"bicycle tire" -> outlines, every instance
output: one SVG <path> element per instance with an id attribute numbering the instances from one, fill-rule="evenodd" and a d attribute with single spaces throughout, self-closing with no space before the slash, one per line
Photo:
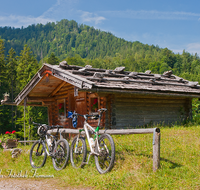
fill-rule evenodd
<path id="1" fill-rule="evenodd" d="M 115 159 L 115 145 L 112 137 L 108 134 L 104 134 L 100 136 L 99 140 L 100 152 L 99 151 L 97 146 L 95 146 L 95 150 L 98 154 L 99 152 L 99 156 L 95 155 L 95 161 L 96 167 L 99 173 L 102 174 L 109 172 L 113 168 Z"/>
<path id="2" fill-rule="evenodd" d="M 53 165 L 55 170 L 59 171 L 60 170 L 64 169 L 66 166 L 69 159 L 69 150 L 70 150 L 68 141 L 65 139 L 60 139 L 60 140 L 56 142 L 56 145 L 54 149 L 54 154 L 52 158 Z"/>
<path id="3" fill-rule="evenodd" d="M 79 137 L 79 140 L 77 135 L 73 140 L 71 146 L 70 153 L 70 157 L 71 163 L 74 168 L 83 168 L 85 164 L 87 153 L 87 148 L 85 140 L 83 137 Z M 76 144 L 77 140 L 78 138 L 78 144 Z"/>
<path id="4" fill-rule="evenodd" d="M 33 168 L 39 168 L 43 167 L 46 161 L 47 156 L 46 152 L 42 143 L 39 140 L 35 142 L 34 143 L 31 148 L 30 153 L 30 163 Z"/>

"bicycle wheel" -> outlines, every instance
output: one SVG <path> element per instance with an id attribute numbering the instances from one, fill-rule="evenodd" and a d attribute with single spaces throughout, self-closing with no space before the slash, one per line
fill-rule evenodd
<path id="1" fill-rule="evenodd" d="M 96 167 L 99 173 L 102 174 L 106 173 L 112 169 L 114 165 L 115 155 L 115 147 L 114 142 L 112 138 L 109 134 L 104 134 L 100 136 L 99 141 L 99 145 L 100 151 L 99 151 L 97 146 L 96 145 L 95 150 L 98 154 L 99 152 L 99 156 L 95 155 L 95 161 Z"/>
<path id="2" fill-rule="evenodd" d="M 54 154 L 52 158 L 53 165 L 55 170 L 61 170 L 65 168 L 69 159 L 69 144 L 67 140 L 66 139 L 63 139 L 59 140 L 56 144 L 56 145 L 54 149 Z"/>
<path id="3" fill-rule="evenodd" d="M 32 146 L 30 152 L 30 163 L 33 168 L 39 168 L 43 167 L 46 161 L 47 156 L 46 152 L 42 143 L 39 140 L 35 142 Z"/>
<path id="4" fill-rule="evenodd" d="M 86 143 L 84 138 L 76 136 L 73 140 L 71 145 L 70 154 L 70 158 L 72 166 L 76 168 L 82 168 L 85 164 L 86 159 L 87 151 Z"/>

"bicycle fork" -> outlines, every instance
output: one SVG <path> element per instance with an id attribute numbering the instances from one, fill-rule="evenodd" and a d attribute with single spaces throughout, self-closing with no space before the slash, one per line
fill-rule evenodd
<path id="1" fill-rule="evenodd" d="M 78 147 L 79 141 L 80 135 L 81 137 L 81 132 L 85 130 L 83 129 L 79 129 L 79 132 L 78 137 L 76 141 L 76 145 L 74 151 L 76 153 L 83 153 L 83 146 L 82 144 L 81 151 L 79 151 Z"/>
<path id="2" fill-rule="evenodd" d="M 83 151 L 83 146 L 82 144 L 81 150 L 80 152 L 78 147 L 79 141 L 79 136 L 76 141 L 76 144 L 74 152 L 78 154 L 79 153 L 81 153 L 82 155 Z"/>

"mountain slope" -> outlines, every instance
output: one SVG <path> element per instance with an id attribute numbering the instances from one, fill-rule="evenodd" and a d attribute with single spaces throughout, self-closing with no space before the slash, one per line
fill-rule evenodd
<path id="1" fill-rule="evenodd" d="M 6 27 L 0 28 L 0 37 L 4 39 L 6 51 L 6 54 L 12 46 L 15 50 L 18 55 L 25 44 L 28 44 L 31 48 L 34 54 L 36 54 L 38 60 L 42 59 L 43 57 L 50 56 L 52 52 L 62 60 L 63 59 L 69 56 L 75 56 L 75 54 L 79 54 L 82 58 L 86 58 L 93 59 L 99 57 L 103 58 L 106 56 L 115 56 L 116 53 L 126 54 L 132 52 L 137 52 L 141 49 L 144 49 L 146 51 L 150 51 L 154 50 L 159 51 L 161 50 L 157 47 L 153 46 L 145 45 L 139 42 L 129 42 L 122 39 L 116 37 L 110 33 L 101 31 L 85 25 L 80 25 L 73 20 L 69 21 L 65 19 L 61 21 L 56 23 L 48 23 L 45 25 L 39 24 L 30 26 L 26 28 L 16 28 Z"/>

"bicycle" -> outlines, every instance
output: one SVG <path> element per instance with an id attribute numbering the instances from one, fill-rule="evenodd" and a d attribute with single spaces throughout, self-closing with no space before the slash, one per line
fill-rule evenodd
<path id="1" fill-rule="evenodd" d="M 34 125 L 37 125 L 37 132 L 40 137 L 40 139 L 35 142 L 34 143 L 31 148 L 30 153 L 30 163 L 33 168 L 39 168 L 43 167 L 46 162 L 47 156 L 51 156 L 53 165 L 55 170 L 61 170 L 65 168 L 69 159 L 69 144 L 67 140 L 62 138 L 61 132 L 58 130 L 63 127 L 59 125 L 53 126 L 49 126 L 45 124 L 35 123 L 33 122 Z M 56 136 L 51 135 L 46 131 L 56 127 L 57 129 Z M 60 140 L 56 140 L 58 139 L 58 135 L 60 132 Z"/>
<path id="2" fill-rule="evenodd" d="M 72 166 L 76 168 L 80 168 L 84 167 L 84 165 L 89 163 L 90 156 L 93 155 L 95 156 L 95 164 L 97 169 L 100 174 L 103 174 L 108 172 L 112 169 L 114 165 L 115 155 L 115 145 L 113 139 L 110 135 L 105 133 L 100 136 L 99 133 L 101 119 L 103 112 L 107 111 L 107 109 L 103 108 L 98 110 L 99 114 L 87 115 L 89 114 L 83 115 L 79 114 L 75 112 L 74 113 L 70 112 L 69 113 L 69 118 L 73 118 L 73 124 L 77 124 L 77 116 L 81 116 L 85 118 L 83 129 L 79 129 L 79 133 L 72 141 L 70 152 L 70 158 Z M 88 118 L 97 119 L 99 119 L 97 127 L 95 129 L 87 123 Z M 85 138 L 85 136 L 81 135 L 82 130 L 83 132 L 84 130 L 89 144 L 90 152 L 88 158 L 86 163 L 87 149 Z"/>

